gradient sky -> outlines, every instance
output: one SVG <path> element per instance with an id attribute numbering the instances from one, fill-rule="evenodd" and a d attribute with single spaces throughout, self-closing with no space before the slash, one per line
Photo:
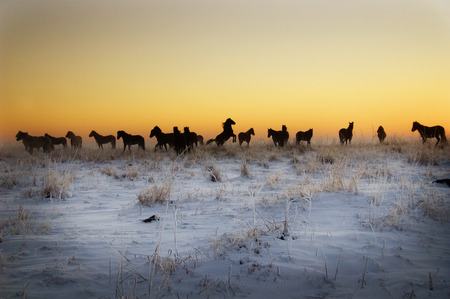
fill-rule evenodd
<path id="1" fill-rule="evenodd" d="M 113 134 L 120 129 L 148 137 L 150 130 L 157 124 L 165 131 L 172 131 L 173 126 L 186 126 L 208 138 L 220 134 L 222 122 L 229 117 L 236 121 L 235 133 L 255 127 L 256 137 L 266 138 L 267 128 L 281 129 L 281 124 L 286 124 L 293 137 L 298 130 L 314 129 L 315 136 L 337 138 L 337 130 L 355 121 L 355 136 L 371 137 L 379 125 L 383 125 L 389 135 L 410 136 L 412 122 L 416 120 L 428 126 L 440 124 L 450 131 L 450 2 L 446 0 L 364 0 L 327 1 L 323 0 L 270 1 L 258 0 L 177 0 L 135 1 L 1 0 L 0 5 L 0 140 L 13 142 L 17 130 L 27 131 L 32 135 L 41 135 L 46 132 L 56 136 L 63 136 L 69 129 L 86 138 L 92 129 L 102 134 Z"/>

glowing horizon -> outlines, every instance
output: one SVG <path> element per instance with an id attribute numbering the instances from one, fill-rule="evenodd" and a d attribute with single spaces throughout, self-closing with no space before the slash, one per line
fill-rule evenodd
<path id="1" fill-rule="evenodd" d="M 171 132 L 173 126 L 187 127 L 209 139 L 220 133 L 221 123 L 229 117 L 235 121 L 235 135 L 254 127 L 257 138 L 267 138 L 267 128 L 279 129 L 286 124 L 292 139 L 296 132 L 313 128 L 315 137 L 338 138 L 337 131 L 355 121 L 355 136 L 371 137 L 379 125 L 383 125 L 388 136 L 411 134 L 411 124 L 416 120 L 427 126 L 441 125 L 450 132 L 450 88 L 450 4 L 442 0 L 390 1 L 364 1 L 348 0 L 337 3 L 328 1 L 202 1 L 110 1 L 107 5 L 100 1 L 2 1 L 0 7 L 0 140 L 13 142 L 15 134 L 21 130 L 37 136 L 46 133 L 63 137 L 69 129 L 86 139 L 92 129 L 107 136 L 122 129 L 132 134 L 142 134 L 148 141 L 150 131 L 156 124 L 165 132 Z"/>

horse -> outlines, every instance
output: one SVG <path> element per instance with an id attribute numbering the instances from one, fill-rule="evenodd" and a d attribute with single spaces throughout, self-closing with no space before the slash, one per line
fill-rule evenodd
<path id="1" fill-rule="evenodd" d="M 167 144 L 170 147 L 174 146 L 174 137 L 173 133 L 163 133 L 161 129 L 157 126 L 156 126 L 151 130 L 150 137 L 151 138 L 155 136 L 157 140 L 157 144 L 155 146 L 155 152 L 157 147 L 162 148 L 162 146 L 164 146 L 167 152 Z"/>
<path id="2" fill-rule="evenodd" d="M 380 143 L 381 143 L 385 140 L 386 136 L 387 136 L 385 131 L 383 127 L 381 126 L 380 125 L 377 131 L 377 135 Z"/>
<path id="3" fill-rule="evenodd" d="M 141 149 L 145 151 L 145 141 L 143 137 L 139 135 L 131 135 L 122 130 L 118 130 L 120 131 L 117 131 L 117 139 L 118 141 L 121 137 L 122 138 L 124 143 L 124 147 L 123 151 L 124 153 L 127 146 L 128 146 L 129 151 L 131 152 L 131 145 L 133 145 L 137 144 L 139 148 L 143 148 Z"/>
<path id="4" fill-rule="evenodd" d="M 313 129 L 309 129 L 309 130 L 305 132 L 301 131 L 298 131 L 296 134 L 296 144 L 299 145 L 301 141 L 306 141 L 308 145 L 310 145 L 310 141 L 313 135 Z"/>
<path id="5" fill-rule="evenodd" d="M 19 131 L 16 135 L 16 140 L 18 141 L 22 140 L 26 150 L 31 154 L 33 153 L 33 149 L 35 148 L 39 149 L 41 146 L 43 149 L 44 153 L 48 153 L 54 148 L 53 145 L 48 137 L 42 136 L 37 137 L 35 136 L 31 136 L 26 132 Z"/>
<path id="6" fill-rule="evenodd" d="M 197 135 L 197 142 L 201 145 L 205 144 L 204 143 L 204 139 L 202 135 Z"/>
<path id="7" fill-rule="evenodd" d="M 242 132 L 238 134 L 239 144 L 241 146 L 243 142 L 247 142 L 248 146 L 251 139 L 251 135 L 255 135 L 253 127 L 246 132 Z"/>
<path id="8" fill-rule="evenodd" d="M 288 144 L 289 137 L 289 133 L 288 133 L 286 125 L 282 125 L 282 131 L 284 138 L 284 143 L 287 144 Z"/>
<path id="9" fill-rule="evenodd" d="M 54 137 L 46 133 L 45 134 L 44 136 L 50 139 L 52 144 L 55 145 L 57 145 L 62 144 L 65 149 L 67 146 L 67 139 L 64 137 Z"/>
<path id="10" fill-rule="evenodd" d="M 195 143 L 196 148 L 197 146 L 197 134 L 194 132 L 190 132 L 190 131 L 189 127 L 184 127 L 184 135 L 186 143 L 188 147 L 188 150 L 192 149 Z"/>
<path id="11" fill-rule="evenodd" d="M 349 125 L 347 129 L 343 128 L 339 130 L 339 135 L 340 143 L 343 144 L 347 144 L 347 140 L 349 145 L 350 144 L 353 136 L 353 130 L 354 122 L 349 122 Z"/>
<path id="12" fill-rule="evenodd" d="M 429 127 L 422 125 L 419 122 L 415 121 L 413 123 L 412 130 L 410 131 L 414 132 L 418 130 L 422 138 L 422 143 L 424 144 L 425 143 L 427 138 L 436 138 L 437 140 L 436 144 L 434 145 L 436 146 L 438 145 L 441 139 L 442 139 L 443 143 L 447 141 L 445 134 L 445 129 L 441 126 L 437 126 Z"/>
<path id="13" fill-rule="evenodd" d="M 104 136 L 97 133 L 96 131 L 92 130 L 92 131 L 89 136 L 90 137 L 94 137 L 97 143 L 99 148 L 103 149 L 103 144 L 110 143 L 111 143 L 112 148 L 115 149 L 116 147 L 116 140 L 115 136 L 111 135 Z"/>
<path id="14" fill-rule="evenodd" d="M 272 137 L 272 139 L 274 143 L 275 146 L 283 147 L 285 144 L 286 140 L 286 136 L 285 132 L 281 131 L 276 131 L 270 128 L 269 130 L 268 128 L 268 138 Z"/>
<path id="15" fill-rule="evenodd" d="M 65 137 L 70 139 L 71 141 L 71 147 L 74 148 L 81 148 L 82 146 L 82 137 L 80 136 L 76 136 L 72 131 L 68 131 L 68 132 Z"/>
<path id="16" fill-rule="evenodd" d="M 173 127 L 174 145 L 174 149 L 177 155 L 178 155 L 182 154 L 185 150 L 187 145 L 186 136 L 179 131 L 178 127 Z"/>
<path id="17" fill-rule="evenodd" d="M 207 145 L 215 141 L 218 146 L 222 146 L 231 136 L 233 142 L 236 142 L 236 136 L 233 132 L 232 125 L 233 125 L 237 124 L 230 118 L 229 118 L 222 124 L 223 128 L 223 132 L 218 135 L 217 135 L 215 139 L 211 139 L 207 141 Z"/>

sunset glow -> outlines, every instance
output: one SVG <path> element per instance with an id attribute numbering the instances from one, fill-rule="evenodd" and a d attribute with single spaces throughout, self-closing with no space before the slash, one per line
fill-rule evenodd
<path id="1" fill-rule="evenodd" d="M 327 1 L 323 0 L 289 1 L 67 1 L 63 0 L 27 1 L 7 0 L 0 2 L 0 141 L 12 142 L 18 130 L 27 131 L 32 135 L 50 134 L 62 137 L 69 129 L 86 138 L 91 130 L 104 134 L 113 134 L 120 129 L 149 138 L 149 132 L 156 124 L 165 131 L 171 131 L 173 126 L 188 127 L 207 138 L 220 133 L 222 122 L 229 117 L 236 121 L 235 133 L 254 127 L 257 138 L 266 138 L 267 128 L 281 129 L 281 124 L 286 124 L 293 137 L 296 131 L 314 128 L 315 136 L 337 138 L 337 130 L 355 121 L 355 136 L 371 137 L 378 126 L 383 125 L 389 135 L 411 135 L 411 123 L 416 120 L 425 125 L 442 125 L 450 133 L 450 3 L 442 0 L 392 1 Z"/>

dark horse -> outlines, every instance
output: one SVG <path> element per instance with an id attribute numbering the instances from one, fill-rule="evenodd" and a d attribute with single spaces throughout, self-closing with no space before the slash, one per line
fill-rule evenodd
<path id="1" fill-rule="evenodd" d="M 205 144 L 204 143 L 203 139 L 204 141 L 204 139 L 202 135 L 197 135 L 197 142 L 201 145 Z"/>
<path id="2" fill-rule="evenodd" d="M 135 145 L 136 144 L 141 148 L 145 151 L 145 141 L 143 137 L 139 135 L 131 135 L 127 133 L 122 130 L 121 130 L 117 132 L 117 139 L 118 141 L 121 137 L 123 140 L 124 144 L 124 148 L 123 152 L 125 152 L 126 147 L 128 146 L 129 151 L 131 151 L 131 145 Z"/>
<path id="3" fill-rule="evenodd" d="M 64 137 L 54 137 L 46 133 L 45 134 L 44 136 L 50 139 L 52 144 L 55 145 L 57 145 L 62 144 L 65 149 L 67 146 L 67 139 Z"/>
<path id="4" fill-rule="evenodd" d="M 68 131 L 68 132 L 65 137 L 70 139 L 71 140 L 71 144 L 72 148 L 81 148 L 82 146 L 82 137 L 80 136 L 76 136 L 72 131 Z"/>
<path id="5" fill-rule="evenodd" d="M 381 143 L 385 140 L 386 136 L 387 136 L 385 131 L 383 127 L 381 126 L 380 125 L 377 131 L 377 135 L 380 143 Z"/>
<path id="6" fill-rule="evenodd" d="M 89 137 L 94 137 L 97 143 L 99 148 L 103 149 L 103 144 L 110 143 L 111 143 L 113 149 L 117 148 L 116 147 L 116 140 L 115 136 L 111 135 L 104 136 L 99 134 L 95 131 L 94 130 L 90 133 Z"/>
<path id="7" fill-rule="evenodd" d="M 339 130 L 339 135 L 340 143 L 343 144 L 347 144 L 347 140 L 349 145 L 350 144 L 353 136 L 353 130 L 354 122 L 349 122 L 349 125 L 347 129 L 343 128 Z"/>
<path id="8" fill-rule="evenodd" d="M 189 127 L 184 127 L 184 136 L 186 141 L 186 145 L 187 145 L 189 152 L 192 148 L 193 150 L 194 144 L 197 148 L 198 141 L 197 140 L 197 134 L 194 132 L 190 132 L 190 131 Z"/>
<path id="9" fill-rule="evenodd" d="M 242 132 L 238 134 L 239 145 L 241 146 L 243 142 L 247 142 L 248 146 L 251 139 L 251 135 L 255 135 L 253 127 L 246 132 Z"/>
<path id="10" fill-rule="evenodd" d="M 164 146 L 167 152 L 167 144 L 170 147 L 174 146 L 174 137 L 173 133 L 163 133 L 161 129 L 157 126 L 155 126 L 151 131 L 149 138 L 156 137 L 157 141 L 157 143 L 155 146 L 155 152 L 157 147 L 162 148 L 162 146 Z"/>
<path id="11" fill-rule="evenodd" d="M 220 146 L 224 144 L 230 137 L 233 137 L 233 142 L 236 142 L 236 136 L 233 132 L 232 125 L 235 125 L 235 122 L 230 118 L 228 118 L 223 124 L 223 132 L 218 135 L 217 135 L 215 139 L 211 139 L 207 141 L 207 145 L 215 141 L 218 146 Z"/>
<path id="12" fill-rule="evenodd" d="M 430 127 L 424 126 L 419 123 L 417 121 L 413 122 L 412 131 L 413 132 L 417 130 L 418 130 L 422 138 L 422 143 L 425 143 L 427 138 L 435 138 L 438 140 L 437 141 L 435 145 L 436 147 L 442 138 L 442 142 L 446 142 L 445 129 L 441 126 L 436 126 Z"/>
<path id="13" fill-rule="evenodd" d="M 186 137 L 186 135 L 181 133 L 178 128 L 179 127 L 173 127 L 174 144 L 174 148 L 177 155 L 183 154 L 186 149 L 188 143 Z"/>
<path id="14" fill-rule="evenodd" d="M 49 152 L 53 149 L 53 145 L 48 137 L 42 136 L 37 137 L 33 136 L 31 136 L 26 132 L 19 131 L 16 135 L 16 140 L 18 141 L 22 140 L 26 150 L 31 154 L 33 153 L 33 149 L 35 148 L 40 149 L 38 148 L 42 147 L 44 152 Z"/>
<path id="15" fill-rule="evenodd" d="M 274 143 L 275 146 L 283 147 L 285 144 L 286 143 L 287 145 L 288 135 L 287 131 L 276 131 L 272 129 L 268 129 L 268 138 L 272 137 L 272 139 Z M 284 126 L 283 126 L 284 128 L 286 127 Z"/>
<path id="16" fill-rule="evenodd" d="M 313 129 L 309 129 L 309 130 L 305 132 L 301 131 L 297 132 L 296 137 L 296 144 L 299 145 L 301 141 L 306 141 L 309 146 L 310 144 L 310 142 L 313 135 Z"/>

